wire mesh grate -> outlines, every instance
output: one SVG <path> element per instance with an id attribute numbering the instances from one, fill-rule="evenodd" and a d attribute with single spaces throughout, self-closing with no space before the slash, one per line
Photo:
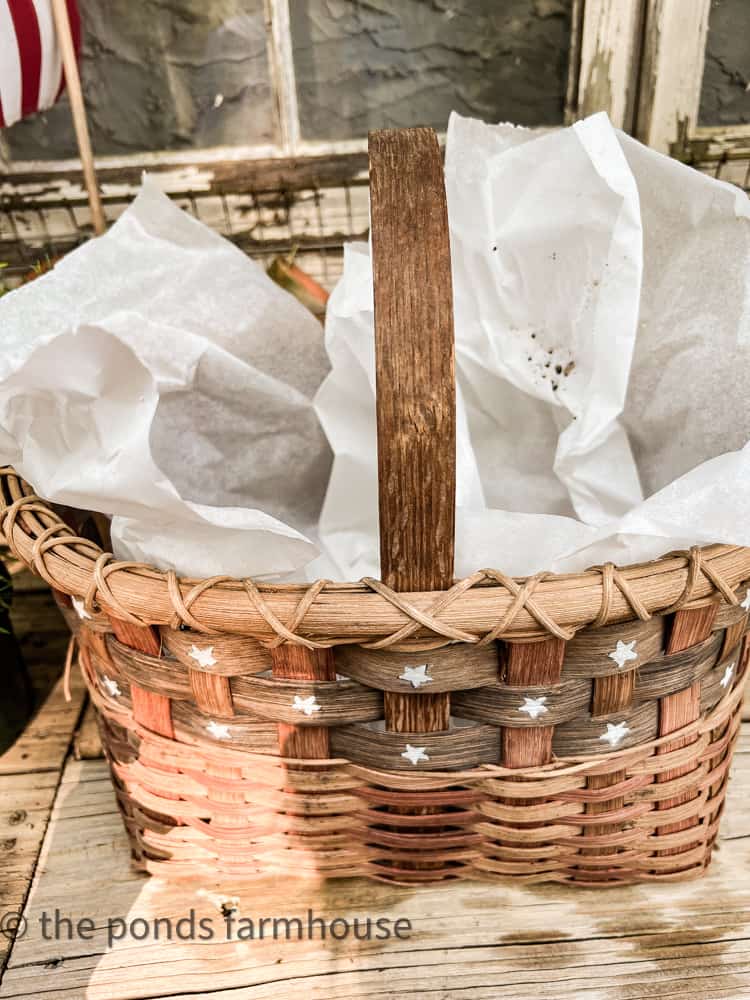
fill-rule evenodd
<path id="1" fill-rule="evenodd" d="M 265 266 L 276 256 L 295 252 L 298 264 L 325 287 L 331 288 L 341 274 L 344 242 L 367 238 L 369 219 L 367 177 L 362 158 L 334 157 L 312 173 L 304 161 L 288 163 L 287 183 L 271 183 L 279 168 L 270 164 L 258 184 L 242 182 L 242 169 L 228 163 L 222 176 L 203 165 L 191 169 L 177 167 L 152 174 L 181 208 L 228 239 Z M 62 256 L 93 235 L 87 199 L 74 173 L 50 173 L 6 174 L 0 181 L 0 262 L 5 264 L 1 279 L 11 287 L 40 262 Z M 675 154 L 700 171 L 750 191 L 750 138 L 718 142 L 711 139 L 689 139 Z M 124 180 L 105 170 L 101 178 L 102 198 L 108 224 L 113 223 L 137 195 L 140 167 L 131 165 Z M 201 185 L 191 184 L 191 178 L 197 169 Z M 257 163 L 246 167 L 257 174 Z"/>
<path id="2" fill-rule="evenodd" d="M 295 252 L 298 263 L 324 286 L 331 288 L 341 273 L 344 242 L 367 238 L 369 220 L 367 175 L 342 177 L 339 169 L 329 183 L 324 179 L 299 186 L 281 186 L 274 190 L 264 183 L 257 188 L 242 185 L 212 184 L 209 190 L 175 184 L 171 179 L 162 185 L 168 195 L 189 214 L 214 229 L 265 266 L 276 256 Z M 4 262 L 3 279 L 12 286 L 41 261 L 64 255 L 93 235 L 88 203 L 81 187 L 52 173 L 47 177 L 35 175 L 32 182 L 22 176 L 6 175 L 0 183 L 0 262 Z M 117 219 L 137 195 L 137 184 L 115 184 L 101 183 L 104 211 L 109 225 Z"/>

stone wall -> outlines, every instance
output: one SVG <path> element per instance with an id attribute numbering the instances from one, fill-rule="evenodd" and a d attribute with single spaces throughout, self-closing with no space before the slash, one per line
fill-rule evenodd
<path id="1" fill-rule="evenodd" d="M 289 0 L 302 133 L 306 139 L 337 139 L 364 135 L 372 127 L 421 123 L 444 128 L 451 108 L 491 120 L 508 119 L 531 125 L 556 123 L 562 120 L 572 0 Z M 82 75 L 95 152 L 100 155 L 219 145 L 242 145 L 272 142 L 277 138 L 275 108 L 266 49 L 264 0 L 79 0 L 84 32 Z M 2 134 L 6 150 L 15 159 L 75 156 L 75 143 L 67 105 L 63 102 L 46 114 L 20 123 Z"/>
<path id="2" fill-rule="evenodd" d="M 426 124 L 444 129 L 451 109 L 488 120 L 510 120 L 529 125 L 559 124 L 563 119 L 572 0 L 370 0 L 356 4 L 345 0 L 292 1 L 291 19 L 302 133 L 305 138 L 341 139 L 364 135 L 370 128 Z"/>
<path id="3" fill-rule="evenodd" d="M 264 0 L 79 0 L 83 29 L 82 78 L 95 154 L 110 154 L 228 144 L 232 145 L 271 142 L 277 137 L 266 49 Z M 77 155 L 68 106 L 62 101 L 47 113 L 23 121 L 3 133 L 13 158 L 62 157 Z"/>
<path id="4" fill-rule="evenodd" d="M 746 0 L 712 0 L 709 24 L 709 31 L 700 105 L 699 122 L 703 125 L 730 125 L 740 123 L 750 123 L 750 2 Z"/>

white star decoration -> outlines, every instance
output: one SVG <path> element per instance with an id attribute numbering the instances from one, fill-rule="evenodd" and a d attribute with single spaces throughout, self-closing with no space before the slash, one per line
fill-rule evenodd
<path id="1" fill-rule="evenodd" d="M 416 765 L 421 761 L 428 761 L 429 759 L 424 747 L 414 747 L 407 743 L 405 751 L 401 753 L 402 758 L 409 760 L 412 765 Z"/>
<path id="2" fill-rule="evenodd" d="M 634 640 L 628 643 L 618 640 L 615 649 L 607 655 L 616 662 L 619 669 L 622 669 L 624 665 L 627 661 L 638 659 L 638 654 L 635 649 L 638 640 Z"/>
<path id="3" fill-rule="evenodd" d="M 519 708 L 519 712 L 527 714 L 531 719 L 535 719 L 539 716 L 547 713 L 548 709 L 545 704 L 547 699 L 545 695 L 537 698 L 525 697 L 523 702 Z"/>
<path id="4" fill-rule="evenodd" d="M 727 688 L 732 678 L 734 671 L 735 666 L 735 662 L 733 660 L 726 668 L 722 678 L 720 684 L 723 688 Z"/>
<path id="5" fill-rule="evenodd" d="M 747 589 L 745 597 L 743 601 L 740 605 L 744 610 L 750 610 L 750 588 Z"/>
<path id="6" fill-rule="evenodd" d="M 118 697 L 121 695 L 121 691 L 117 682 L 105 675 L 101 679 L 101 684 L 111 697 Z"/>
<path id="7" fill-rule="evenodd" d="M 229 739 L 231 736 L 228 724 L 221 724 L 211 720 L 206 726 L 206 729 L 213 738 L 218 739 Z"/>
<path id="8" fill-rule="evenodd" d="M 83 599 L 74 596 L 72 599 L 72 605 L 80 620 L 87 619 L 91 619 L 92 617 L 90 613 L 86 610 Z"/>
<path id="9" fill-rule="evenodd" d="M 613 747 L 617 746 L 626 735 L 632 731 L 625 722 L 615 724 L 607 723 L 607 729 L 599 738 L 600 740 L 608 743 Z"/>
<path id="10" fill-rule="evenodd" d="M 424 684 L 432 682 L 433 678 L 428 675 L 428 664 L 424 664 L 414 667 L 408 666 L 404 668 L 404 672 L 398 678 L 411 684 L 413 688 L 417 688 Z"/>
<path id="11" fill-rule="evenodd" d="M 308 717 L 321 710 L 321 706 L 317 703 L 316 696 L 312 695 L 306 698 L 295 695 L 293 704 L 292 706 L 294 710 L 303 712 Z"/>
<path id="12" fill-rule="evenodd" d="M 203 668 L 210 667 L 216 664 L 217 662 L 213 655 L 213 646 L 203 648 L 199 648 L 193 644 L 188 654 L 193 659 Z"/>

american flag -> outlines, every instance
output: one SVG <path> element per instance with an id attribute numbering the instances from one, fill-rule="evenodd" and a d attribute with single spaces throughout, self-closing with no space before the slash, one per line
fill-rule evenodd
<path id="1" fill-rule="evenodd" d="M 0 127 L 9 126 L 25 116 L 51 107 L 61 94 L 63 87 L 63 75 L 61 53 L 56 37 L 51 0 L 0 0 Z M 80 23 L 76 0 L 66 0 L 76 52 L 80 47 Z"/>

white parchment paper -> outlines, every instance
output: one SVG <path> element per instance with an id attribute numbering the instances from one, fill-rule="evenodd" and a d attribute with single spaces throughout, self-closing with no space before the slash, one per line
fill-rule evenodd
<path id="1" fill-rule="evenodd" d="M 506 125 L 493 126 L 452 115 L 447 135 L 446 182 L 452 247 L 458 392 L 457 575 L 490 565 L 520 575 L 541 570 L 573 571 L 610 559 L 622 563 L 655 557 L 672 548 L 716 541 L 750 545 L 750 414 L 744 387 L 750 358 L 750 214 L 745 194 L 653 152 L 613 129 L 604 114 L 544 135 Z M 191 575 L 353 579 L 379 573 L 371 254 L 366 243 L 346 246 L 344 273 L 329 302 L 325 336 L 316 320 L 231 244 L 181 212 L 147 180 L 141 194 L 108 233 L 67 256 L 50 274 L 0 299 L 0 454 L 51 501 L 111 514 L 114 554 Z"/>
<path id="2" fill-rule="evenodd" d="M 750 412 L 742 386 L 750 361 L 750 215 L 745 194 L 647 149 L 612 128 L 605 114 L 596 115 L 570 128 L 542 135 L 509 126 L 491 126 L 452 115 L 446 142 L 446 180 L 453 265 L 459 420 L 456 571 L 459 576 L 489 564 L 519 575 L 546 569 L 570 572 L 607 559 L 624 562 L 655 557 L 672 548 L 713 540 L 750 545 L 750 454 L 742 450 L 750 436 Z M 332 369 L 316 398 L 317 409 L 336 457 L 320 525 L 323 545 L 343 577 L 378 573 L 372 288 L 368 247 L 347 248 L 344 275 L 330 301 L 326 334 Z"/>
<path id="3" fill-rule="evenodd" d="M 68 255 L 50 273 L 0 299 L 0 459 L 12 463 L 43 497 L 63 504 L 113 514 L 112 533 L 115 554 L 191 575 L 268 575 L 298 570 L 319 551 L 308 536 L 315 526 L 328 478 L 330 451 L 311 404 L 312 397 L 328 367 L 320 324 L 237 248 L 181 211 L 147 179 L 139 196 L 108 233 Z"/>

